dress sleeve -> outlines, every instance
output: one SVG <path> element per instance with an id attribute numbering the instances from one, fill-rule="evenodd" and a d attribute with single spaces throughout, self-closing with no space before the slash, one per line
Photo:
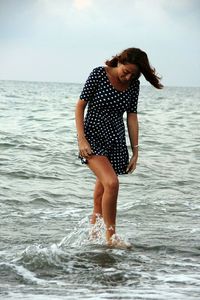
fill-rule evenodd
<path id="1" fill-rule="evenodd" d="M 93 69 L 85 83 L 84 86 L 80 95 L 80 98 L 81 100 L 90 101 L 93 97 L 96 91 L 98 86 L 99 76 L 99 67 L 98 67 L 94 69 Z"/>
<path id="2" fill-rule="evenodd" d="M 133 88 L 132 92 L 131 99 L 129 106 L 127 110 L 127 113 L 137 113 L 137 107 L 139 94 L 140 86 L 140 82 L 141 81 L 137 80 L 133 83 Z"/>

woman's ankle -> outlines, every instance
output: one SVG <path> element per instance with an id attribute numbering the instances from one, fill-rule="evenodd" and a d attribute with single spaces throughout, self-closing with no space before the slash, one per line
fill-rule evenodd
<path id="1" fill-rule="evenodd" d="M 111 242 L 113 234 L 114 236 L 115 234 L 115 225 L 109 225 L 106 230 L 106 239 L 108 243 Z"/>

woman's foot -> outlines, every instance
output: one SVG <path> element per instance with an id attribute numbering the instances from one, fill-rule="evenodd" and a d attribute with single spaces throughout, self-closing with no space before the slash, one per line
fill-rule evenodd
<path id="1" fill-rule="evenodd" d="M 122 249 L 128 249 L 132 248 L 132 245 L 130 243 L 123 241 L 120 237 L 115 234 L 113 234 L 111 238 L 107 241 L 107 245 L 110 247 Z"/>

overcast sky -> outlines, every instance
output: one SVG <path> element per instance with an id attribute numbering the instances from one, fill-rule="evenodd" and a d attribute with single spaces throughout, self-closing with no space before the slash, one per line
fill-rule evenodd
<path id="1" fill-rule="evenodd" d="M 57 82 L 84 82 L 92 68 L 104 64 L 104 61 L 128 47 L 137 47 L 147 52 L 150 62 L 162 76 L 164 85 L 169 86 L 200 86 L 200 0 L 0 0 L 0 80 L 52 81 Z"/>

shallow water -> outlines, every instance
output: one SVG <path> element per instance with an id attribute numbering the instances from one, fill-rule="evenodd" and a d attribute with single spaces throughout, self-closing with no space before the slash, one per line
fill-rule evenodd
<path id="1" fill-rule="evenodd" d="M 200 201 L 199 196 L 200 168 L 200 143 L 199 134 L 200 130 L 199 105 L 200 88 L 165 88 L 162 92 L 149 87 L 141 87 L 139 106 L 140 136 L 140 154 L 137 170 L 131 175 L 120 176 L 121 185 L 118 203 L 117 231 L 119 235 L 134 245 L 131 250 L 113 249 L 106 246 L 103 234 L 97 241 L 89 240 L 90 227 L 89 219 L 92 209 L 92 192 L 95 179 L 86 166 L 81 165 L 77 158 L 76 134 L 74 120 L 74 107 L 82 86 L 77 84 L 0 81 L 0 207 L 1 211 L 0 226 L 0 299 L 34 299 L 38 300 L 77 299 L 199 299 L 200 291 Z"/>

